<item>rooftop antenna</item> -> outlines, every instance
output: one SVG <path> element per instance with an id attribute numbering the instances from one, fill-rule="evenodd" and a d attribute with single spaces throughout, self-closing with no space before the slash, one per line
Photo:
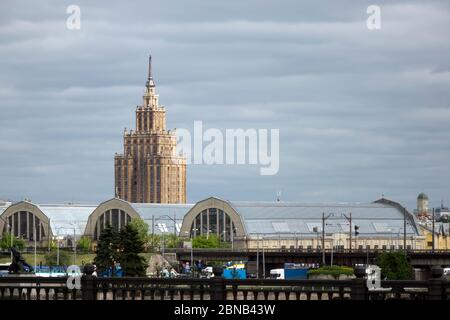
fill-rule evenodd
<path id="1" fill-rule="evenodd" d="M 149 55 L 149 59 L 148 70 L 148 80 L 152 79 L 151 64 L 151 55 Z"/>
<path id="2" fill-rule="evenodd" d="M 281 191 L 277 191 L 277 196 L 276 201 L 279 202 L 281 201 Z"/>
<path id="3" fill-rule="evenodd" d="M 149 56 L 148 71 L 148 78 L 147 83 L 146 85 L 150 87 L 155 87 L 155 83 L 154 83 L 152 75 L 151 62 L 152 58 L 150 54 Z"/>

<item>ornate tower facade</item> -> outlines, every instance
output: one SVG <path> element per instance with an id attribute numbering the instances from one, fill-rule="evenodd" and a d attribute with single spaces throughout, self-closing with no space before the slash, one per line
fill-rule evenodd
<path id="1" fill-rule="evenodd" d="M 143 105 L 136 108 L 136 131 L 124 129 L 124 154 L 115 154 L 115 196 L 126 201 L 138 203 L 186 203 L 186 158 L 176 155 L 176 135 L 174 131 L 166 130 L 165 108 L 159 104 L 159 97 L 156 93 L 151 67 L 151 56 L 149 56 L 148 76 L 143 97 Z"/>

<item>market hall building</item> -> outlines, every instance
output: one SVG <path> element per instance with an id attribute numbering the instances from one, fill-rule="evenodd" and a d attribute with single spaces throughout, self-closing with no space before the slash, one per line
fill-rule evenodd
<path id="1" fill-rule="evenodd" d="M 193 204 L 132 203 L 116 198 L 111 199 L 97 205 L 65 204 L 37 204 L 27 201 L 21 201 L 16 203 L 0 202 L 0 228 L 1 234 L 11 231 L 15 236 L 26 240 L 29 246 L 34 245 L 34 235 L 39 247 L 48 247 L 50 239 L 58 239 L 61 246 L 72 246 L 74 237 L 78 240 L 82 235 L 91 238 L 94 248 L 102 230 L 109 223 L 116 231 L 134 219 L 143 219 L 150 227 L 150 232 L 157 234 L 167 234 L 172 233 L 187 239 L 198 236 L 216 235 L 223 242 L 228 242 L 234 249 L 254 249 L 264 247 L 268 249 L 289 249 L 308 250 L 322 248 L 322 229 L 324 225 L 325 248 L 349 249 L 350 245 L 350 229 L 352 233 L 351 246 L 355 249 L 367 249 L 390 250 L 403 249 L 403 236 L 406 228 L 406 244 L 408 249 L 426 249 L 425 238 L 418 226 L 416 217 L 398 203 L 383 198 L 372 203 L 324 203 L 312 204 L 292 202 L 230 201 L 211 197 Z M 355 225 L 359 234 L 355 235 Z M 351 230 L 349 218 L 351 214 Z"/>

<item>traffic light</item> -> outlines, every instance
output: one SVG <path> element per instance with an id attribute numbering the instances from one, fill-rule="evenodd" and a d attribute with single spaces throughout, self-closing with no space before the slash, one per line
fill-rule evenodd
<path id="1" fill-rule="evenodd" d="M 355 232 L 355 236 L 358 236 L 359 235 L 359 231 L 357 230 L 359 230 L 359 226 L 355 225 L 354 228 Z"/>

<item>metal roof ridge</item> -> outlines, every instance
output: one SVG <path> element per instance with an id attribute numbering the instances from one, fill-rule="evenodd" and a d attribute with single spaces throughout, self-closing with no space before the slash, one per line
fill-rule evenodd
<path id="1" fill-rule="evenodd" d="M 158 206 L 193 206 L 196 204 L 194 203 L 134 203 L 130 202 L 130 205 L 134 206 L 135 205 L 139 206 L 140 205 Z"/>
<path id="2" fill-rule="evenodd" d="M 312 202 L 307 202 L 285 201 L 279 201 L 281 202 L 273 201 L 237 201 L 229 200 L 229 202 L 238 205 L 262 205 L 285 206 L 306 206 L 310 207 L 319 206 L 338 206 L 361 207 L 390 207 L 383 204 L 368 202 L 370 203 L 362 202 L 320 202 L 316 203 Z"/>
<path id="3" fill-rule="evenodd" d="M 99 205 L 100 204 L 78 203 L 71 203 L 53 204 L 49 203 L 45 204 L 35 204 L 36 206 L 41 207 L 98 207 Z"/>

